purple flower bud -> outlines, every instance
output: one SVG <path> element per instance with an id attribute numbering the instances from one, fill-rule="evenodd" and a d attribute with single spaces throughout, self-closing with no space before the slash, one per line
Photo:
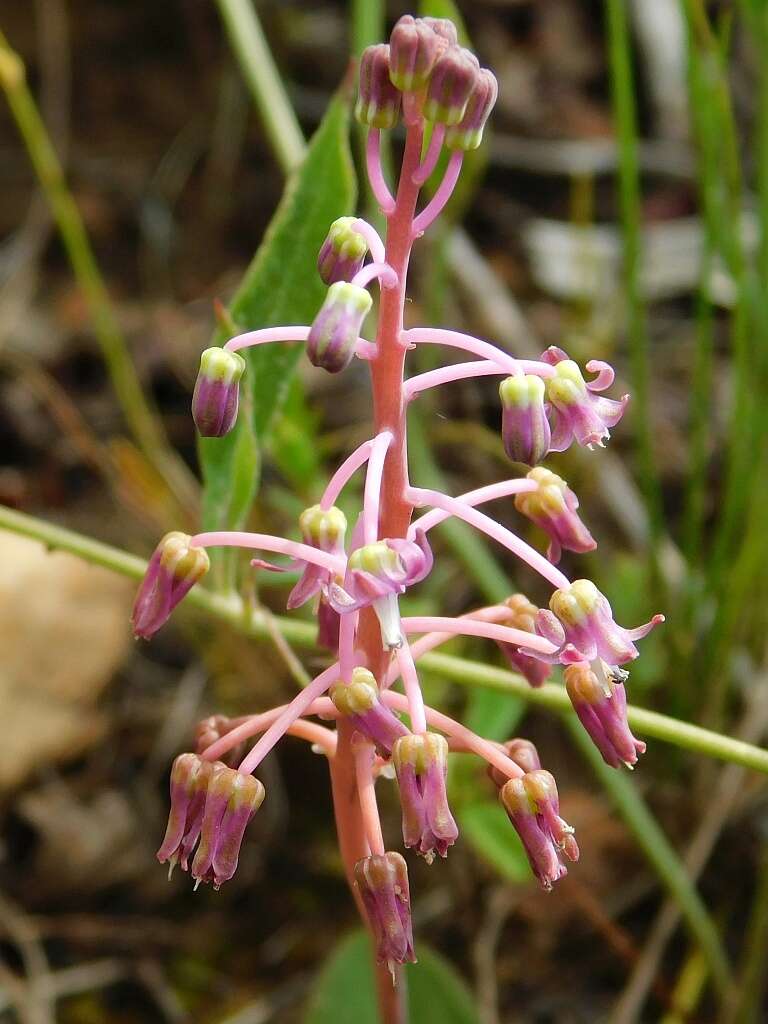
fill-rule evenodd
<path id="1" fill-rule="evenodd" d="M 394 965 L 417 961 L 414 954 L 407 866 L 402 856 L 394 851 L 379 855 L 369 856 L 357 862 L 354 868 L 354 876 L 374 937 L 378 962 L 387 964 L 394 977 Z"/>
<path id="2" fill-rule="evenodd" d="M 391 129 L 397 122 L 401 101 L 401 94 L 390 79 L 390 47 L 386 44 L 376 44 L 365 49 L 360 57 L 359 91 L 355 109 L 355 115 L 358 121 L 371 128 L 384 129 Z"/>
<path id="3" fill-rule="evenodd" d="M 230 431 L 237 417 L 239 398 L 239 383 L 245 371 L 246 361 L 237 353 L 218 347 L 212 347 L 203 351 L 192 400 L 192 415 L 199 433 L 205 437 L 222 437 Z"/>
<path id="4" fill-rule="evenodd" d="M 444 47 L 444 42 L 423 19 L 415 19 L 409 15 L 404 15 L 397 22 L 390 36 L 390 79 L 398 90 L 409 91 L 420 89 L 427 81 L 437 58 Z"/>
<path id="5" fill-rule="evenodd" d="M 626 694 L 623 682 L 609 675 L 603 683 L 587 663 L 582 662 L 566 667 L 564 674 L 566 688 L 572 704 L 582 724 L 607 764 L 617 769 L 622 763 L 631 768 L 637 761 L 639 755 L 645 752 L 646 745 L 632 736 L 627 720 Z"/>
<path id="6" fill-rule="evenodd" d="M 540 687 L 551 673 L 551 664 L 529 654 L 521 653 L 518 645 L 500 641 L 498 646 L 511 666 L 525 677 L 531 686 Z M 529 601 L 524 594 L 519 593 L 512 596 L 504 602 L 510 613 L 508 618 L 503 621 L 506 626 L 534 634 L 536 633 L 536 619 L 539 609 Z"/>
<path id="7" fill-rule="evenodd" d="M 299 518 L 299 525 L 304 543 L 328 553 L 341 555 L 345 553 L 344 545 L 347 526 L 347 521 L 343 512 L 335 506 L 325 509 L 317 504 L 304 510 Z M 287 608 L 291 610 L 304 604 L 330 582 L 330 573 L 315 564 L 302 562 L 303 572 L 288 597 Z"/>
<path id="8" fill-rule="evenodd" d="M 536 491 L 518 494 L 514 500 L 515 508 L 551 537 L 546 557 L 554 564 L 559 561 L 562 549 L 583 553 L 594 550 L 597 546 L 591 534 L 577 514 L 579 504 L 576 496 L 563 479 L 544 467 L 536 467 L 527 474 L 527 478 L 536 482 L 539 486 Z"/>
<path id="9" fill-rule="evenodd" d="M 553 883 L 566 875 L 567 871 L 561 859 L 561 853 L 572 861 L 578 860 L 579 852 L 572 828 L 559 816 L 559 801 L 555 780 L 549 772 L 540 769 L 525 773 L 521 778 L 511 779 L 500 790 L 500 799 L 522 841 L 533 871 L 544 890 L 551 890 Z"/>
<path id="10" fill-rule="evenodd" d="M 443 858 L 458 836 L 458 829 L 449 808 L 446 793 L 446 783 L 448 763 L 448 744 L 446 738 L 433 732 L 421 735 L 409 734 L 395 741 L 392 752 L 392 760 L 396 770 L 400 790 L 403 836 L 406 847 L 413 848 L 431 864 L 436 851 Z"/>
<path id="11" fill-rule="evenodd" d="M 265 790 L 261 782 L 249 774 L 242 773 L 220 762 L 212 764 L 209 777 L 198 847 L 191 865 L 191 873 L 197 882 L 212 882 L 217 889 L 234 875 L 245 830 L 251 818 L 264 800 Z"/>
<path id="12" fill-rule="evenodd" d="M 442 51 L 454 46 L 458 46 L 458 35 L 456 27 L 453 22 L 448 19 L 431 17 L 424 17 L 423 19 L 419 19 L 433 31 L 440 41 Z"/>
<path id="13" fill-rule="evenodd" d="M 171 613 L 192 587 L 209 569 L 211 563 L 204 548 L 190 546 L 191 536 L 175 531 L 165 535 L 157 546 L 151 558 L 135 601 L 132 616 L 134 636 L 148 639 L 164 625 Z"/>
<path id="14" fill-rule="evenodd" d="M 424 117 L 430 121 L 442 123 L 448 126 L 458 125 L 464 116 L 470 97 L 476 85 L 479 73 L 479 61 L 469 50 L 456 46 L 450 46 L 436 63 L 429 81 L 424 108 Z"/>
<path id="15" fill-rule="evenodd" d="M 541 763 L 537 749 L 533 743 L 523 738 L 517 738 L 496 745 L 526 773 L 532 772 L 541 768 Z M 490 763 L 487 768 L 487 775 L 499 790 L 504 786 L 510 777 Z"/>
<path id="16" fill-rule="evenodd" d="M 369 670 L 363 667 L 357 667 L 353 670 L 350 682 L 338 682 L 330 689 L 330 697 L 339 712 L 350 719 L 355 728 L 374 744 L 380 756 L 387 758 L 391 756 L 393 744 L 401 737 L 408 735 L 409 730 L 393 711 L 380 701 L 378 685 L 374 676 Z"/>
<path id="17" fill-rule="evenodd" d="M 318 601 L 317 615 L 318 630 L 317 635 L 317 645 L 333 652 L 338 652 L 340 631 L 340 615 L 329 603 L 322 593 Z"/>
<path id="18" fill-rule="evenodd" d="M 196 753 L 201 755 L 214 743 L 223 737 L 235 727 L 235 723 L 227 716 L 218 714 L 210 716 L 200 721 L 195 729 Z M 221 758 L 226 764 L 233 768 L 242 760 L 244 744 L 240 743 Z"/>
<path id="19" fill-rule="evenodd" d="M 354 230 L 353 226 L 357 218 L 353 217 L 342 217 L 333 222 L 319 252 L 317 264 L 319 275 L 325 284 L 330 285 L 339 281 L 350 281 L 361 269 L 368 250 L 368 244 L 364 236 Z"/>
<path id="20" fill-rule="evenodd" d="M 169 862 L 169 879 L 176 865 L 179 861 L 184 871 L 188 870 L 188 861 L 200 835 L 206 795 L 212 764 L 201 759 L 197 754 L 185 753 L 178 756 L 173 763 L 170 780 L 171 807 L 165 836 L 156 856 L 161 863 Z"/>
<path id="21" fill-rule="evenodd" d="M 312 323 L 307 340 L 307 354 L 312 364 L 333 373 L 339 372 L 347 367 L 352 359 L 363 322 L 372 305 L 371 296 L 366 289 L 340 280 L 329 287 L 324 303 Z"/>
<path id="22" fill-rule="evenodd" d="M 575 439 L 578 444 L 591 448 L 595 444 L 602 447 L 610 435 L 609 428 L 615 426 L 623 415 L 629 396 L 625 394 L 619 402 L 595 394 L 610 386 L 614 378 L 613 370 L 605 363 L 594 361 L 587 364 L 587 369 L 598 371 L 597 379 L 586 383 L 577 364 L 560 348 L 551 347 L 542 354 L 542 360 L 555 366 L 555 375 L 546 381 L 546 397 L 551 405 L 553 416 L 552 438 L 550 447 L 552 451 L 565 451 Z"/>
<path id="23" fill-rule="evenodd" d="M 469 98 L 465 112 L 460 122 L 456 125 L 448 128 L 445 137 L 446 148 L 467 151 L 476 150 L 481 144 L 485 125 L 495 105 L 498 94 L 498 84 L 495 76 L 490 70 L 482 68 L 479 72 L 475 86 Z"/>
<path id="24" fill-rule="evenodd" d="M 506 378 L 500 385 L 499 392 L 503 407 L 502 420 L 502 435 L 506 454 L 513 461 L 535 466 L 545 457 L 550 447 L 550 429 L 545 406 L 545 386 L 540 377 L 523 374 Z"/>

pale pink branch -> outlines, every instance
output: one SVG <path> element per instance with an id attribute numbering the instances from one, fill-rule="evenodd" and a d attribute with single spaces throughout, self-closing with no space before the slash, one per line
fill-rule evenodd
<path id="1" fill-rule="evenodd" d="M 488 359 L 477 361 L 471 361 L 449 365 L 413 376 L 404 382 L 404 402 L 409 402 L 426 390 L 445 384 L 476 377 L 494 375 L 505 376 L 510 374 L 510 368 L 507 364 L 503 366 Z M 516 372 L 545 377 L 551 376 L 553 368 L 548 364 L 530 360 L 515 360 Z"/>
<path id="2" fill-rule="evenodd" d="M 418 185 L 423 185 L 433 172 L 439 159 L 445 134 L 445 125 L 440 122 L 434 125 L 427 151 L 418 169 L 412 177 L 413 182 Z"/>
<path id="3" fill-rule="evenodd" d="M 406 705 L 411 721 L 411 728 L 414 733 L 421 734 L 426 733 L 426 726 L 425 709 L 420 685 L 414 661 L 407 640 L 395 652 L 400 674 L 402 676 L 406 697 Z"/>
<path id="4" fill-rule="evenodd" d="M 346 681 L 350 681 L 355 664 L 355 642 L 358 619 L 358 612 L 348 612 L 340 616 L 339 633 L 339 666 L 341 678 Z"/>
<path id="5" fill-rule="evenodd" d="M 517 478 L 485 486 L 462 494 L 456 499 L 472 507 L 480 504 L 512 495 L 531 492 L 537 490 L 539 485 L 536 481 L 525 478 Z M 426 532 L 449 518 L 449 513 L 442 509 L 433 509 L 418 518 L 409 529 L 409 535 L 413 535 L 416 528 Z"/>
<path id="6" fill-rule="evenodd" d="M 371 544 L 378 540 L 379 518 L 379 512 L 383 474 L 386 455 L 393 439 L 393 434 L 389 431 L 383 431 L 373 440 L 367 468 L 364 491 L 363 514 L 363 535 L 365 544 Z"/>
<path id="7" fill-rule="evenodd" d="M 369 263 L 364 266 L 353 278 L 351 283 L 359 287 L 365 287 L 373 280 L 379 280 L 382 288 L 393 288 L 397 286 L 398 282 L 398 276 L 391 266 L 383 261 Z"/>
<path id="8" fill-rule="evenodd" d="M 368 133 L 366 148 L 366 163 L 368 179 L 377 202 L 385 215 L 389 215 L 395 210 L 395 201 L 385 180 L 381 161 L 380 142 L 380 129 L 371 128 Z"/>
<path id="9" fill-rule="evenodd" d="M 402 332 L 401 338 L 407 345 L 430 344 L 439 344 L 463 350 L 488 360 L 510 374 L 517 374 L 521 372 L 521 361 L 494 345 L 464 333 L 441 328 L 417 327 Z M 550 367 L 550 377 L 554 372 L 554 368 Z M 543 371 L 538 375 L 546 376 Z"/>
<path id="10" fill-rule="evenodd" d="M 341 492 L 356 471 L 368 460 L 374 441 L 370 438 L 352 452 L 338 468 L 327 485 L 320 502 L 321 508 L 327 510 L 335 504 Z"/>
<path id="11" fill-rule="evenodd" d="M 361 218 L 357 218 L 352 225 L 353 230 L 364 237 L 367 243 L 373 262 L 377 263 L 381 263 L 385 262 L 385 246 L 381 237 L 373 225 Z"/>
<path id="12" fill-rule="evenodd" d="M 403 630 L 407 633 L 427 633 L 434 632 L 441 634 L 475 636 L 526 647 L 531 650 L 549 654 L 557 650 L 556 646 L 544 638 L 526 631 L 490 622 L 464 617 L 457 618 L 432 616 L 421 616 L 417 617 L 406 617 L 401 620 Z"/>
<path id="13" fill-rule="evenodd" d="M 271 327 L 247 332 L 232 338 L 224 345 L 225 349 L 233 352 L 241 349 L 263 344 L 278 342 L 306 342 L 311 327 L 305 325 L 297 326 Z"/>
<path id="14" fill-rule="evenodd" d="M 464 155 L 463 151 L 457 149 L 451 155 L 443 178 L 430 202 L 414 220 L 412 229 L 413 237 L 416 238 L 423 234 L 439 215 L 442 211 L 452 195 L 460 174 Z"/>
<path id="15" fill-rule="evenodd" d="M 356 733 L 352 739 L 355 765 L 355 772 L 360 809 L 367 840 L 373 855 L 382 855 L 385 849 L 375 792 L 374 765 L 374 751 L 373 746 Z"/>
<path id="16" fill-rule="evenodd" d="M 332 757 L 336 754 L 337 740 L 335 732 L 317 724 L 299 719 L 286 729 L 286 734 L 302 739 L 321 749 L 328 758 Z"/>
<path id="17" fill-rule="evenodd" d="M 344 575 L 347 559 L 320 550 L 304 543 L 270 535 L 251 533 L 240 531 L 216 531 L 198 534 L 192 537 L 190 543 L 191 547 L 237 547 L 249 549 L 260 549 L 283 554 L 300 561 L 312 563 L 337 575 Z"/>

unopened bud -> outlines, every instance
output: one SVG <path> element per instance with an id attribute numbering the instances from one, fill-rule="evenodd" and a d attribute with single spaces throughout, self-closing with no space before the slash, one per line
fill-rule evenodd
<path id="1" fill-rule="evenodd" d="M 513 461 L 534 466 L 545 457 L 550 448 L 551 434 L 545 407 L 545 385 L 537 375 L 512 375 L 501 382 L 499 392 L 502 403 L 502 436 L 506 454 Z"/>
<path id="2" fill-rule="evenodd" d="M 203 351 L 192 401 L 192 415 L 199 433 L 205 437 L 222 437 L 230 431 L 237 418 L 239 398 L 239 383 L 246 369 L 245 361 L 239 354 L 220 347 L 212 347 Z"/>
<path id="3" fill-rule="evenodd" d="M 448 126 L 458 125 L 464 115 L 469 99 L 476 84 L 479 72 L 479 63 L 474 55 L 467 49 L 454 46 L 448 48 L 438 60 L 430 77 L 424 109 L 424 116 L 430 121 L 442 123 Z"/>
<path id="4" fill-rule="evenodd" d="M 401 94 L 390 79 L 390 47 L 386 44 L 376 44 L 365 49 L 360 59 L 359 92 L 354 114 L 359 122 L 371 128 L 390 129 L 397 123 L 401 100 Z"/>
<path id="5" fill-rule="evenodd" d="M 445 137 L 445 145 L 450 149 L 470 151 L 478 148 L 482 141 L 484 127 L 495 105 L 498 94 L 498 85 L 495 75 L 489 70 L 484 68 L 479 71 L 475 85 L 470 96 L 463 116 L 460 122 L 454 126 L 448 128 Z"/>
<path id="6" fill-rule="evenodd" d="M 346 369 L 352 359 L 363 322 L 372 305 L 372 299 L 367 290 L 347 282 L 336 282 L 330 286 L 325 300 L 310 329 L 307 341 L 307 353 L 312 364 L 333 373 Z"/>
<path id="7" fill-rule="evenodd" d="M 421 88 L 427 81 L 437 58 L 443 47 L 443 41 L 423 19 L 415 19 L 409 15 L 405 15 L 397 21 L 390 38 L 390 79 L 397 89 L 404 91 L 411 91 Z"/>
<path id="8" fill-rule="evenodd" d="M 333 222 L 319 252 L 317 265 L 319 274 L 325 284 L 330 285 L 339 281 L 350 281 L 361 269 L 368 250 L 368 244 L 364 236 L 355 230 L 353 226 L 357 218 L 353 217 L 342 217 Z"/>

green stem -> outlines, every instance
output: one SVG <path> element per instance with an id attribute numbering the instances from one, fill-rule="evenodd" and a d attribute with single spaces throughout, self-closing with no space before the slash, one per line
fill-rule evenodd
<path id="1" fill-rule="evenodd" d="M 727 1024 L 757 1024 L 763 1017 L 763 1003 L 766 985 L 766 952 L 768 952 L 768 847 L 764 846 L 762 862 L 759 871 L 757 892 L 753 901 L 752 912 L 741 957 L 742 967 L 734 1006 Z"/>
<path id="2" fill-rule="evenodd" d="M 768 774 L 768 750 L 732 738 L 646 709 L 630 706 L 628 712 L 630 725 L 643 734 L 688 750 Z M 0 505 L 0 528 L 40 541 L 50 549 L 66 551 L 90 562 L 134 579 L 141 579 L 146 568 L 145 560 L 65 528 L 7 508 Z M 520 676 L 500 668 L 449 655 L 433 652 L 423 656 L 419 661 L 425 668 L 462 685 L 476 685 L 519 696 L 531 704 L 557 712 L 569 711 L 571 704 L 562 686 L 550 684 L 534 689 Z M 238 595 L 217 595 L 199 586 L 191 591 L 184 601 L 252 637 L 269 638 L 272 623 L 291 642 L 307 649 L 315 646 L 316 627 L 310 622 L 270 614 L 257 608 L 244 614 L 244 605 Z"/>
<path id="3" fill-rule="evenodd" d="M 306 150 L 305 139 L 294 110 L 288 98 L 257 15 L 250 0 L 216 0 L 230 42 L 260 115 L 272 149 L 283 171 L 288 174 L 301 162 Z"/>

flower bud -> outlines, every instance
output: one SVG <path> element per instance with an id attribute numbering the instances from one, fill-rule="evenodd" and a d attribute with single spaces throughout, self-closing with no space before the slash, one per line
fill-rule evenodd
<path id="1" fill-rule="evenodd" d="M 319 275 L 325 284 L 330 285 L 339 281 L 350 281 L 361 269 L 368 250 L 368 243 L 362 234 L 353 229 L 356 217 L 341 217 L 333 222 L 319 252 L 317 264 Z"/>
<path id="2" fill-rule="evenodd" d="M 488 69 L 482 68 L 479 72 L 475 86 L 469 98 L 465 112 L 459 123 L 446 129 L 445 144 L 449 149 L 468 151 L 477 149 L 481 145 L 485 125 L 495 105 L 498 94 L 498 85 L 495 75 Z"/>
<path id="3" fill-rule="evenodd" d="M 408 735 L 408 729 L 404 724 L 380 699 L 378 686 L 374 675 L 366 668 L 359 666 L 353 670 L 350 682 L 338 682 L 330 689 L 330 697 L 338 711 L 350 720 L 354 727 L 368 739 L 374 743 L 379 754 L 388 759 L 391 755 L 393 745 L 398 738 Z"/>
<path id="4" fill-rule="evenodd" d="M 360 57 L 359 91 L 355 109 L 355 115 L 358 121 L 371 128 L 390 129 L 397 123 L 401 100 L 401 94 L 390 79 L 390 47 L 386 44 L 376 44 L 365 49 Z"/>
<path id="5" fill-rule="evenodd" d="M 514 738 L 499 746 L 508 757 L 512 760 L 526 773 L 535 771 L 541 768 L 541 764 L 537 749 L 532 742 L 523 738 Z M 499 789 L 505 785 L 508 780 L 509 776 L 490 763 L 487 769 L 488 776 Z"/>
<path id="6" fill-rule="evenodd" d="M 192 415 L 199 433 L 205 437 L 222 437 L 230 431 L 237 417 L 239 398 L 239 383 L 246 369 L 246 362 L 239 354 L 219 347 L 205 349 L 201 356 L 200 367 L 194 390 L 192 402 Z"/>
<path id="7" fill-rule="evenodd" d="M 195 731 L 195 747 L 197 755 L 203 755 L 207 749 L 233 729 L 235 725 L 230 718 L 224 715 L 218 714 L 199 721 Z M 244 744 L 240 743 L 220 758 L 224 763 L 232 767 L 239 763 L 244 753 Z"/>
<path id="8" fill-rule="evenodd" d="M 456 46 L 448 48 L 435 65 L 429 81 L 424 108 L 424 115 L 427 120 L 444 124 L 448 126 L 458 125 L 465 113 L 469 99 L 476 84 L 479 72 L 479 61 L 469 50 Z"/>
<path id="9" fill-rule="evenodd" d="M 440 42 L 441 52 L 452 46 L 458 46 L 458 35 L 456 27 L 454 23 L 446 18 L 424 17 L 421 21 L 431 29 L 435 34 Z"/>
<path id="10" fill-rule="evenodd" d="M 347 282 L 339 281 L 330 286 L 323 304 L 311 326 L 307 341 L 307 354 L 312 364 L 333 373 L 339 372 L 347 367 L 352 359 L 363 322 L 372 305 L 372 299 L 367 290 Z"/>
<path id="11" fill-rule="evenodd" d="M 390 79 L 397 89 L 403 91 L 411 91 L 419 89 L 426 83 L 439 54 L 443 48 L 443 41 L 423 19 L 415 19 L 409 15 L 404 15 L 397 22 L 390 36 Z"/>
<path id="12" fill-rule="evenodd" d="M 157 546 L 150 560 L 135 601 L 132 616 L 134 636 L 148 639 L 164 625 L 173 610 L 194 585 L 209 570 L 210 562 L 205 548 L 190 546 L 191 536 L 177 531 L 165 535 Z"/>
<path id="13" fill-rule="evenodd" d="M 421 735 L 410 734 L 397 740 L 392 748 L 392 759 L 397 775 L 401 798 L 403 836 L 406 847 L 413 848 L 431 864 L 436 851 L 443 858 L 458 836 L 458 829 L 449 808 L 446 793 L 446 783 L 448 763 L 448 744 L 446 738 L 433 732 Z"/>
<path id="14" fill-rule="evenodd" d="M 635 739 L 632 735 L 627 721 L 626 694 L 623 682 L 612 676 L 608 678 L 608 694 L 604 682 L 600 681 L 587 662 L 566 666 L 564 673 L 566 688 L 572 704 L 583 726 L 608 765 L 617 769 L 622 763 L 631 768 L 646 748 L 645 743 Z"/>
<path id="15" fill-rule="evenodd" d="M 502 436 L 506 454 L 513 461 L 533 466 L 545 458 L 550 446 L 550 429 L 545 407 L 545 385 L 539 376 L 522 374 L 508 377 L 500 383 L 499 392 L 502 403 Z"/>
<path id="16" fill-rule="evenodd" d="M 375 941 L 377 962 L 387 964 L 394 977 L 394 965 L 415 962 L 413 942 L 407 865 L 402 856 L 394 851 L 367 857 L 355 863 L 354 876 Z"/>
<path id="17" fill-rule="evenodd" d="M 156 856 L 161 863 L 169 863 L 169 879 L 176 864 L 180 862 L 183 870 L 187 871 L 189 858 L 197 843 L 200 834 L 207 790 L 212 764 L 193 753 L 185 753 L 178 756 L 173 763 L 170 779 L 171 806 L 165 836 Z"/>
<path id="18" fill-rule="evenodd" d="M 551 673 L 551 665 L 530 654 L 521 653 L 518 645 L 498 640 L 497 644 L 512 668 L 521 673 L 533 687 L 540 687 Z M 507 599 L 504 603 L 509 610 L 509 616 L 503 621 L 505 626 L 534 634 L 536 633 L 536 619 L 539 609 L 529 601 L 524 594 L 518 593 Z"/>
<path id="19" fill-rule="evenodd" d="M 514 500 L 515 508 L 548 534 L 550 539 L 547 557 L 554 565 L 559 561 L 562 549 L 583 553 L 594 550 L 597 546 L 591 534 L 577 514 L 579 504 L 576 496 L 563 479 L 544 467 L 536 467 L 527 474 L 527 478 L 539 484 L 537 490 L 516 495 Z"/>
<path id="20" fill-rule="evenodd" d="M 304 510 L 299 517 L 299 524 L 304 543 L 331 554 L 345 555 L 344 545 L 347 523 L 344 513 L 334 505 L 326 510 L 317 504 Z M 312 562 L 302 562 L 303 568 L 302 574 L 289 595 L 286 607 L 291 610 L 302 605 L 319 592 L 321 597 L 329 579 L 329 573 Z M 331 622 L 325 622 L 328 627 Z"/>
<path id="21" fill-rule="evenodd" d="M 572 828 L 559 816 L 559 801 L 555 781 L 549 772 L 539 769 L 527 773 L 520 778 L 510 779 L 500 790 L 500 799 L 522 841 L 533 872 L 545 890 L 551 890 L 553 883 L 568 873 L 561 859 L 561 852 L 572 861 L 578 860 L 579 852 Z"/>
<path id="22" fill-rule="evenodd" d="M 211 766 L 198 847 L 191 865 L 191 873 L 197 882 L 212 882 L 217 889 L 234 875 L 238 861 L 240 848 L 247 825 L 264 800 L 265 790 L 261 782 L 249 774 L 242 773 L 217 761 Z"/>

